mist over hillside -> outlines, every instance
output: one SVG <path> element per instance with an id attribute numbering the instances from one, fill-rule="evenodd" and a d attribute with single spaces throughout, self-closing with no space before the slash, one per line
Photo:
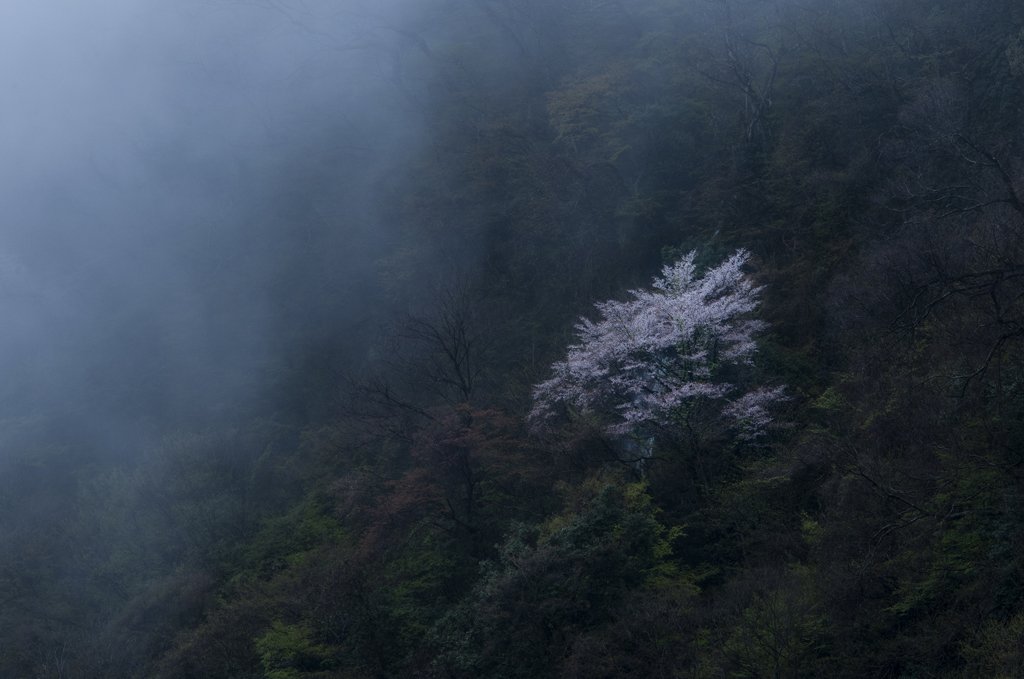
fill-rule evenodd
<path id="1" fill-rule="evenodd" d="M 907 679 L 1017 676 L 1024 663 L 1024 476 L 1024 6 L 1002 0 L 119 0 L 41 0 L 0 5 L 0 676 L 39 679 L 552 679 L 794 677 Z"/>
<path id="2" fill-rule="evenodd" d="M 152 2 L 10 3 L 3 10 L 2 86 L 6 94 L 0 116 L 2 171 L 3 332 L 1 353 L 6 416 L 62 412 L 88 427 L 163 426 L 165 418 L 200 416 L 205 409 L 258 403 L 288 352 L 297 350 L 296 322 L 340 328 L 365 312 L 358 298 L 387 237 L 370 196 L 396 162 L 417 147 L 422 120 L 399 100 L 385 70 L 393 36 L 376 26 L 400 21 L 384 4 Z"/>

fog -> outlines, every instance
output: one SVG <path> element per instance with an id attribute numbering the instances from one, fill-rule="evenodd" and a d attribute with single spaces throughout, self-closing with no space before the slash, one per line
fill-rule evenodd
<path id="1" fill-rule="evenodd" d="M 373 262 L 388 239 L 368 197 L 417 142 L 419 120 L 395 83 L 394 44 L 400 8 L 377 3 L 300 2 L 100 1 L 44 0 L 4 3 L 0 8 L 0 372 L 6 434 L 23 427 L 89 439 L 106 447 L 148 436 L 179 422 L 238 408 L 263 408 L 268 388 L 285 374 L 301 324 L 306 338 L 339 333 L 347 325 L 366 321 L 362 294 L 373 279 Z"/>

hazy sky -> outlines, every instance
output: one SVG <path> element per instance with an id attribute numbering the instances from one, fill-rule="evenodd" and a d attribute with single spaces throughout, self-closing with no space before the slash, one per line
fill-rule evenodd
<path id="1" fill-rule="evenodd" d="M 187 0 L 14 0 L 0 4 L 0 357 L 2 419 L 59 404 L 93 417 L 120 419 L 120 403 L 139 407 L 125 418 L 152 416 L 172 401 L 219 400 L 230 384 L 236 389 L 274 355 L 277 315 L 288 296 L 280 269 L 308 255 L 313 270 L 326 240 L 359 248 L 379 229 L 367 207 L 356 204 L 374 173 L 386 172 L 388 154 L 415 136 L 414 122 L 388 81 L 396 15 L 386 16 L 383 3 L 329 2 L 234 2 Z M 308 214 L 316 213 L 320 234 L 308 253 L 280 254 L 300 241 L 288 229 L 311 228 Z M 337 268 L 366 266 L 365 259 L 349 252 Z"/>

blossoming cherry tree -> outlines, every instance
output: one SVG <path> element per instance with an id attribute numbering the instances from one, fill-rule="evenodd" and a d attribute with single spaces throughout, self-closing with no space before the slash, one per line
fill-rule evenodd
<path id="1" fill-rule="evenodd" d="M 630 290 L 633 299 L 623 302 L 611 301 L 595 304 L 601 317 L 596 323 L 584 318 L 577 327 L 580 343 L 569 347 L 566 359 L 553 365 L 554 377 L 534 387 L 535 406 L 530 416 L 536 424 L 552 416 L 558 403 L 570 404 L 584 411 L 604 410 L 615 414 L 615 420 L 606 431 L 618 436 L 634 433 L 644 425 L 669 425 L 688 401 L 699 398 L 722 402 L 721 415 L 739 428 L 742 439 L 751 440 L 761 435 L 772 421 L 768 408 L 772 403 L 784 400 L 783 387 L 759 388 L 735 397 L 736 385 L 717 379 L 725 365 L 751 363 L 756 347 L 753 337 L 768 325 L 749 316 L 758 307 L 760 287 L 755 287 L 742 270 L 750 255 L 741 249 L 723 263 L 697 278 L 694 251 L 663 270 L 662 277 L 654 279 L 653 290 Z"/>

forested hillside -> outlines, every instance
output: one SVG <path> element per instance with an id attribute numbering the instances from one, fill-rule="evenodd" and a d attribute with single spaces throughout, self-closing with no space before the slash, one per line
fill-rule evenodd
<path id="1" fill-rule="evenodd" d="M 63 394 L 58 415 L 5 385 L 0 467 L 0 677 L 95 678 L 672 677 L 1018 677 L 1024 657 L 1024 4 L 1003 0 L 422 0 L 359 43 L 392 107 L 417 125 L 371 164 L 342 134 L 322 153 L 295 146 L 292 162 L 245 169 L 272 192 L 250 197 L 246 249 L 226 266 L 190 259 L 230 325 L 234 292 L 247 286 L 249 253 L 266 263 L 267 321 L 280 341 L 255 364 L 263 387 L 216 387 L 216 373 L 193 400 L 160 400 L 152 382 L 121 383 L 117 367 L 92 380 L 89 395 Z M 145 411 L 156 441 L 90 437 L 80 398 L 102 408 Z M 358 239 L 346 223 L 369 223 Z"/>

